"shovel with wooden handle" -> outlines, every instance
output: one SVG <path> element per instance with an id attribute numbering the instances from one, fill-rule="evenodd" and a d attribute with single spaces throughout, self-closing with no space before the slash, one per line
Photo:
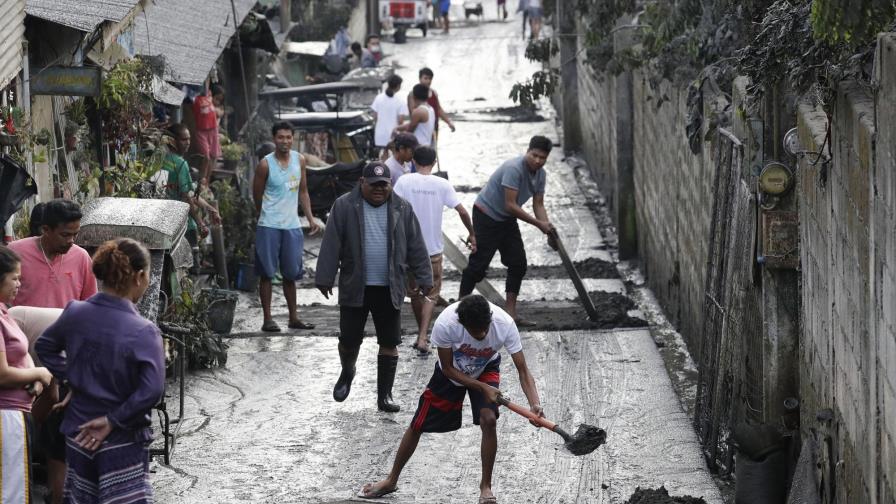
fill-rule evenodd
<path id="1" fill-rule="evenodd" d="M 584 455 L 592 452 L 606 442 L 606 433 L 603 429 L 587 424 L 581 424 L 574 435 L 569 434 L 557 424 L 539 416 L 530 410 L 507 399 L 499 394 L 497 402 L 499 404 L 547 429 L 556 433 L 564 439 L 566 448 L 575 455 Z"/>
<path id="2" fill-rule="evenodd" d="M 592 301 L 584 284 L 566 250 L 557 230 L 555 229 L 549 236 L 549 244 L 559 253 L 562 263 L 574 285 L 578 294 L 579 299 L 585 309 L 590 320 L 597 322 L 599 320 L 597 311 Z"/>

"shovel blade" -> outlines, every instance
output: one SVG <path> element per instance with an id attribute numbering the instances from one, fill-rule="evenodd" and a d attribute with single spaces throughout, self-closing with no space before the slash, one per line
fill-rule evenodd
<path id="1" fill-rule="evenodd" d="M 571 453 L 578 456 L 585 455 L 592 452 L 606 442 L 606 432 L 598 427 L 586 424 L 581 424 L 574 435 L 566 441 L 565 446 Z"/>

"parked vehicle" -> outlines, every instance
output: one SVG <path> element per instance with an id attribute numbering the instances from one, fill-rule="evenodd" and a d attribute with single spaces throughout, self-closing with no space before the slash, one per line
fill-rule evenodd
<path id="1" fill-rule="evenodd" d="M 424 38 L 427 34 L 429 25 L 428 12 L 429 0 L 380 0 L 380 18 L 385 32 L 394 29 L 393 37 L 396 43 L 402 43 L 406 38 L 406 29 L 411 28 L 418 28 L 422 30 Z"/>
<path id="2" fill-rule="evenodd" d="M 359 181 L 364 165 L 367 163 L 366 159 L 351 163 L 337 163 L 324 167 L 308 167 L 307 172 L 307 184 L 311 202 L 312 214 L 325 221 L 328 213 L 336 199 L 342 195 L 352 190 Z"/>
<path id="3" fill-rule="evenodd" d="M 380 83 L 376 80 L 369 81 L 357 80 L 335 82 L 265 91 L 259 94 L 260 98 L 267 101 L 275 119 L 288 122 L 294 127 L 304 145 L 301 150 L 315 155 L 329 163 L 342 162 L 352 162 L 369 159 L 372 154 L 375 121 L 369 111 L 369 107 L 380 88 Z"/>

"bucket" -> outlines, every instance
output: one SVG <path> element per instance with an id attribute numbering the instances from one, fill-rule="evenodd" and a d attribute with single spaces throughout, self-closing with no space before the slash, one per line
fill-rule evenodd
<path id="1" fill-rule="evenodd" d="M 201 290 L 208 300 L 208 309 L 207 316 L 209 328 L 212 332 L 220 334 L 229 334 L 232 328 L 238 297 L 238 293 L 230 290 L 210 288 L 206 288 Z"/>
<path id="2" fill-rule="evenodd" d="M 253 292 L 257 289 L 258 281 L 258 276 L 256 275 L 254 265 L 246 263 L 238 263 L 237 268 L 236 275 L 234 280 L 235 288 L 242 291 Z"/>

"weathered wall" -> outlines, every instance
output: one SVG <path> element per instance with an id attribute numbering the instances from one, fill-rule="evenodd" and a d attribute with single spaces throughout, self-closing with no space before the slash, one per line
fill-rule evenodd
<path id="1" fill-rule="evenodd" d="M 578 81 L 579 111 L 581 119 L 582 143 L 582 153 L 591 170 L 592 175 L 603 190 L 608 207 L 614 216 L 616 212 L 613 191 L 605 190 L 615 186 L 616 155 L 615 130 L 615 109 L 614 78 L 609 76 L 599 76 L 583 58 L 578 58 Z M 579 51 L 583 42 L 580 36 Z"/>
<path id="2" fill-rule="evenodd" d="M 878 430 L 874 441 L 879 447 L 878 502 L 896 502 L 896 122 L 896 59 L 896 35 L 886 34 L 880 38 L 876 64 L 879 91 L 875 101 L 877 134 L 876 156 L 871 183 L 872 203 L 869 213 L 870 220 L 871 288 L 869 304 L 872 311 L 870 332 L 877 358 L 876 367 Z"/>
<path id="3" fill-rule="evenodd" d="M 841 85 L 831 119 L 829 143 L 830 162 L 813 164 L 815 154 L 802 157 L 798 174 L 802 271 L 803 334 L 800 352 L 803 432 L 815 429 L 829 442 L 822 444 L 822 466 L 826 476 L 836 485 L 828 502 L 895 502 L 893 476 L 896 472 L 896 336 L 894 316 L 896 309 L 896 255 L 893 237 L 896 227 L 896 178 L 893 174 L 896 151 L 896 130 L 891 123 L 896 107 L 895 41 L 890 35 L 882 37 L 876 64 L 881 85 L 875 98 L 864 88 L 853 85 Z M 817 109 L 803 105 L 798 114 L 801 141 L 810 150 L 821 150 L 828 118 Z M 815 412 L 828 408 L 834 413 L 831 422 L 816 422 Z"/>
<path id="4" fill-rule="evenodd" d="M 712 207 L 714 166 L 704 162 L 705 155 L 695 155 L 689 150 L 684 129 L 686 113 L 686 93 L 665 81 L 655 93 L 643 75 L 637 72 L 633 81 L 634 121 L 634 173 L 639 257 L 650 286 L 663 304 L 667 314 L 685 337 L 693 353 L 699 353 L 698 336 L 701 332 L 709 231 Z M 659 97 L 666 95 L 670 100 L 657 107 Z"/>

